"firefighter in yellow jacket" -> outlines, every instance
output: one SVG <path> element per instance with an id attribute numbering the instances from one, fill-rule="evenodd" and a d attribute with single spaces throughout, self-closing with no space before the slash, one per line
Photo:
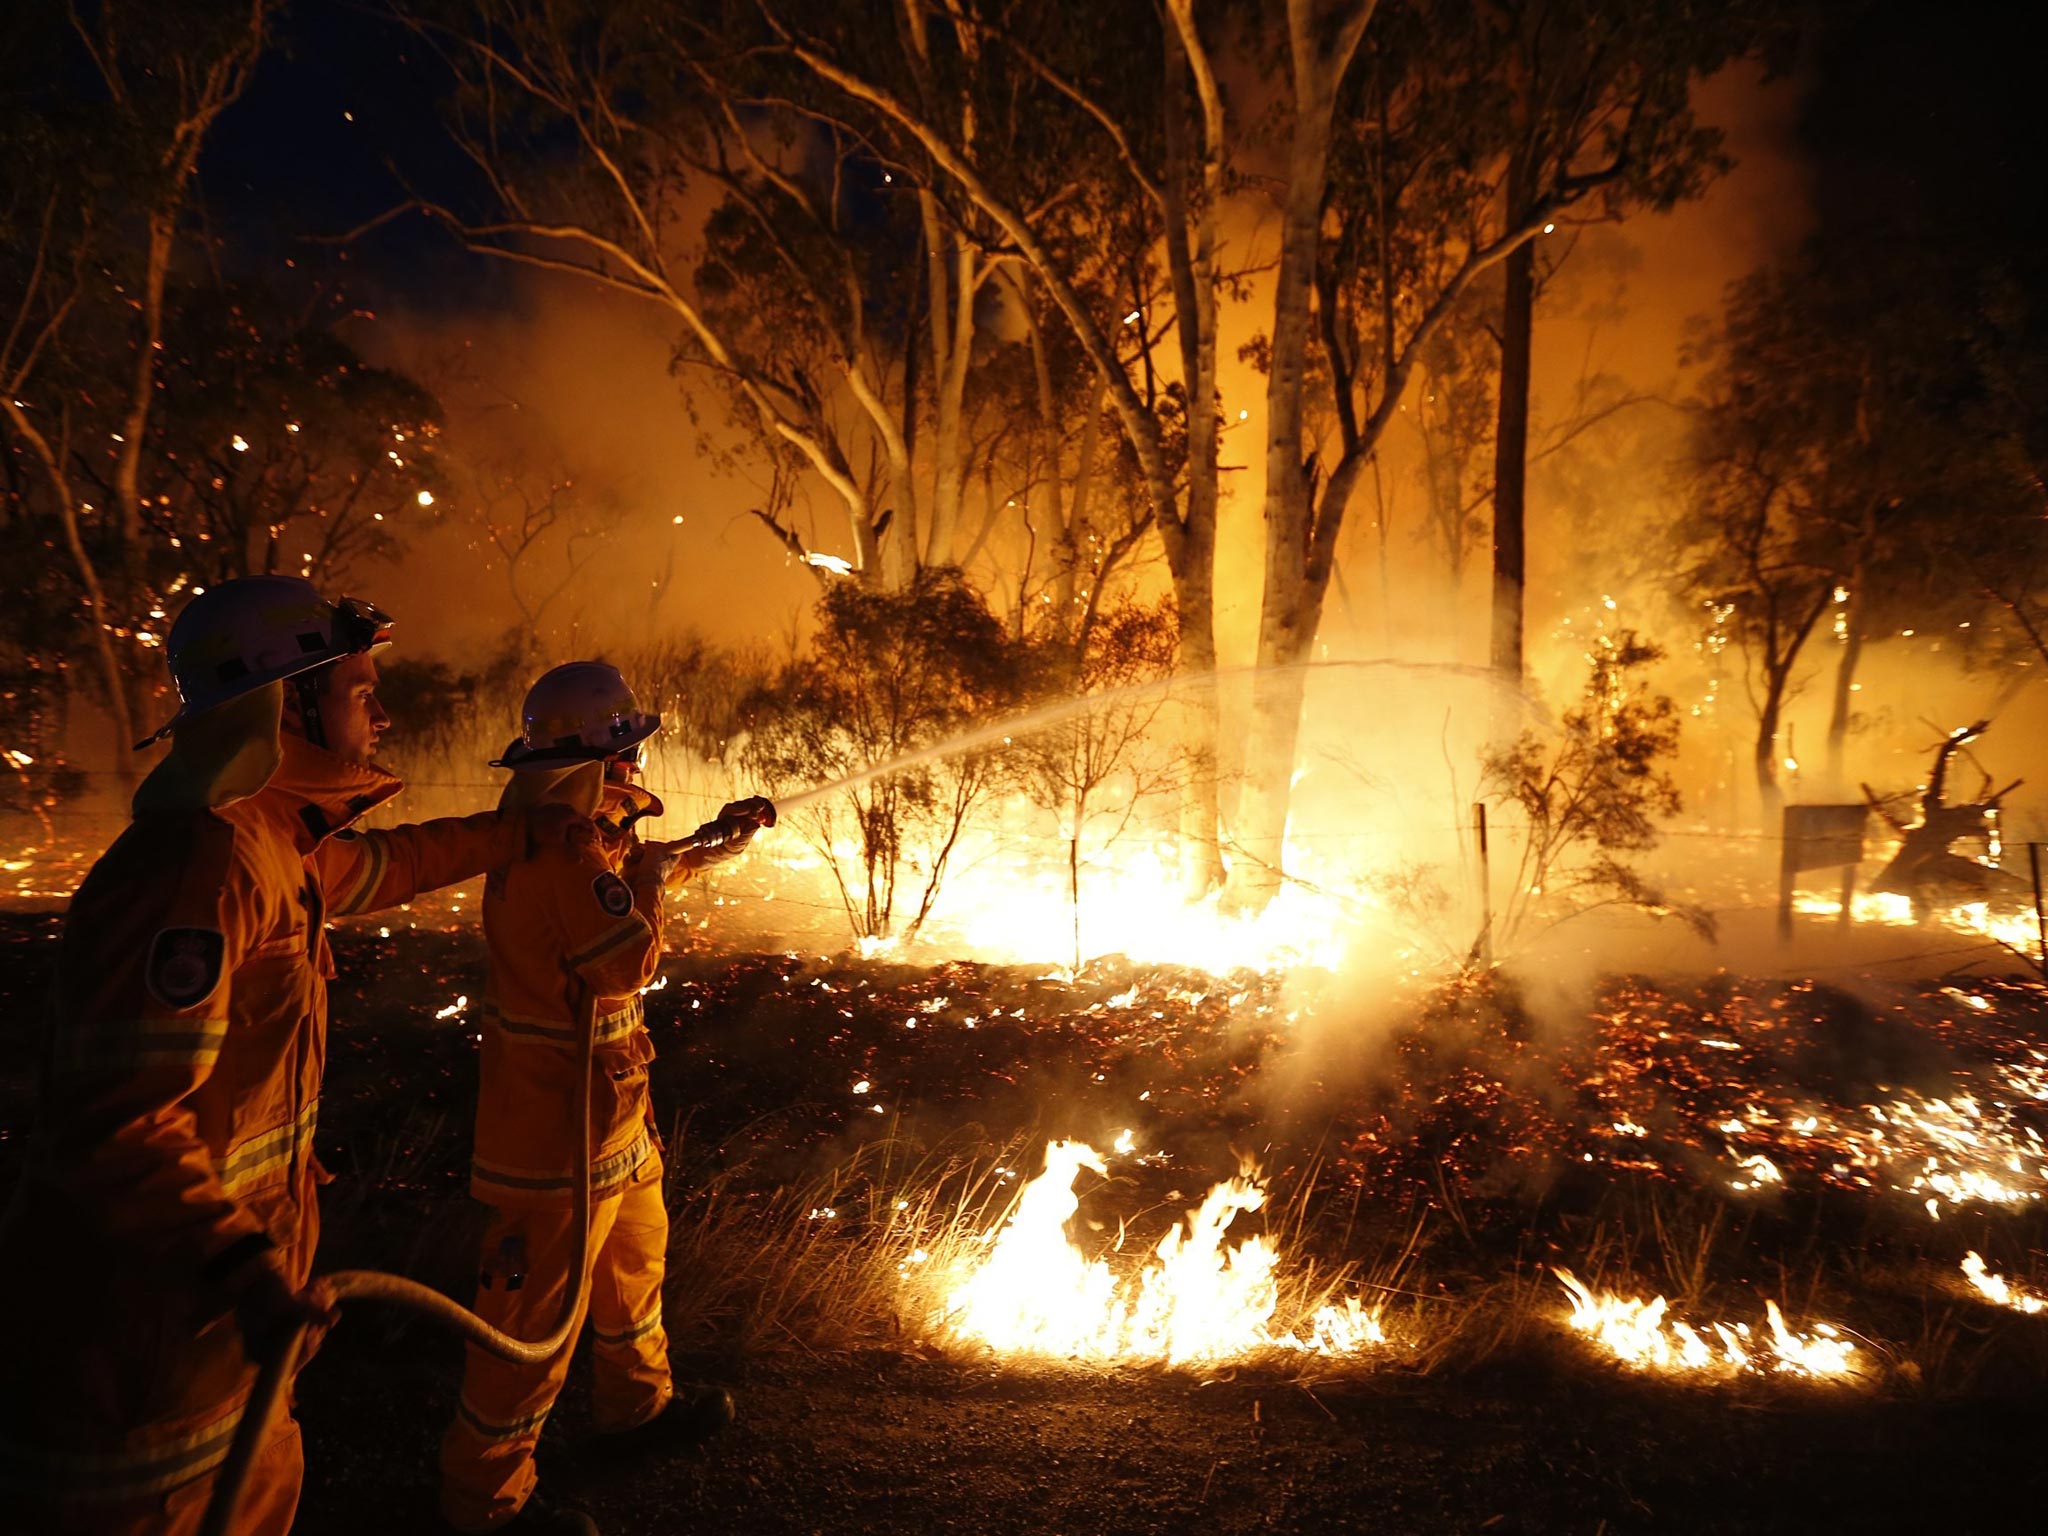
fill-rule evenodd
<path id="1" fill-rule="evenodd" d="M 539 1337 L 553 1326 L 572 1281 L 580 1017 L 594 1019 L 590 1127 L 591 1216 L 583 1306 L 593 1332 L 594 1418 L 616 1446 L 693 1443 L 730 1421 L 731 1402 L 722 1391 L 675 1395 L 660 1307 L 668 1229 L 660 1155 L 647 1087 L 652 1048 L 638 994 L 656 975 L 662 951 L 664 886 L 741 849 L 774 812 L 766 800 L 737 801 L 681 845 L 641 844 L 634 824 L 662 812 L 660 802 L 632 781 L 643 743 L 659 729 L 659 717 L 641 712 L 619 672 L 600 662 L 575 662 L 552 669 L 534 684 L 524 704 L 522 734 L 493 765 L 514 770 L 500 805 L 509 811 L 556 803 L 595 818 L 599 841 L 547 852 L 487 880 L 482 914 L 489 948 L 472 1192 L 492 1209 L 482 1247 L 476 1312 L 517 1337 Z M 536 1367 L 509 1363 L 470 1345 L 459 1404 L 441 1449 L 443 1514 L 457 1530 L 595 1532 L 587 1515 L 535 1498 L 534 1448 L 568 1368 L 570 1348 Z"/>
<path id="2" fill-rule="evenodd" d="M 85 878 L 67 915 L 44 1066 L 41 1110 L 24 1174 L 0 1228 L 0 1527 L 38 1531 L 187 1533 L 197 1528 L 254 1376 L 253 1360 L 295 1323 L 331 1321 L 328 1300 L 310 1276 L 318 1234 L 317 1187 L 326 1180 L 312 1149 L 326 1044 L 327 916 L 386 907 L 521 858 L 535 830 L 561 839 L 578 818 L 492 813 L 358 834 L 349 825 L 403 786 L 371 762 L 387 718 L 375 701 L 375 651 L 389 642 L 389 619 L 364 603 L 327 601 L 300 579 L 260 576 L 226 583 L 191 601 L 171 629 L 166 649 L 184 705 L 169 727 L 173 749 L 135 794 L 132 823 Z M 285 1413 L 256 1458 L 234 1528 L 241 1536 L 281 1536 L 290 1528 L 302 1478 L 298 1425 Z"/>

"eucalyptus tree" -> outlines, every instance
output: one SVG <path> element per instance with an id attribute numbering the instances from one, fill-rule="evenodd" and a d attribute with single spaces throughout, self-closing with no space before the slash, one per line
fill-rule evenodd
<path id="1" fill-rule="evenodd" d="M 1845 573 L 1839 529 L 1842 512 L 1859 521 L 1869 509 L 1853 467 L 1835 449 L 1828 426 L 1839 416 L 1828 390 L 1809 391 L 1802 380 L 1804 337 L 1787 319 L 1782 275 L 1765 271 L 1742 282 L 1731 294 L 1727 316 L 1704 355 L 1713 362 L 1694 407 L 1691 439 L 1682 472 L 1685 507 L 1673 533 L 1679 558 L 1677 593 L 1737 646 L 1757 721 L 1751 757 L 1766 829 L 1774 825 L 1783 796 L 1778 781 L 1779 737 L 1786 707 L 1798 687 L 1800 663 Z"/>
<path id="2" fill-rule="evenodd" d="M 1421 365 L 1481 283 L 1500 267 L 1503 292 L 1494 480 L 1494 663 L 1512 683 L 1521 679 L 1522 489 L 1527 459 L 1528 335 L 1539 241 L 1575 218 L 1613 217 L 1631 206 L 1665 206 L 1696 191 L 1722 163 L 1716 135 L 1691 118 L 1690 85 L 1747 43 L 1755 24 L 1740 10 L 1706 19 L 1688 5 L 1649 11 L 1591 0 L 1509 0 L 1477 7 L 1437 0 L 1391 0 L 1381 5 L 1287 0 L 1280 259 L 1267 361 L 1266 556 L 1254 711 L 1240 829 L 1247 893 L 1257 899 L 1279 880 L 1305 679 L 1350 500 Z M 1310 388 L 1319 379 L 1327 390 L 1317 409 Z"/>
<path id="3" fill-rule="evenodd" d="M 1463 300 L 1485 273 L 1540 232 L 1546 211 L 1534 209 L 1516 226 L 1489 215 L 1483 147 L 1471 140 L 1485 78 L 1467 59 L 1427 49 L 1433 36 L 1418 11 L 1333 0 L 1286 0 L 1280 246 L 1271 324 L 1260 353 L 1267 381 L 1265 556 L 1253 708 L 1237 839 L 1243 854 L 1234 883 L 1246 901 L 1268 898 L 1284 874 L 1284 840 L 1310 658 L 1351 500 L 1403 399 L 1412 375 Z"/>
<path id="4" fill-rule="evenodd" d="M 145 508 L 146 448 L 162 394 L 172 274 L 193 233 L 193 209 L 201 151 L 269 48 L 280 1 L 104 0 L 92 6 L 10 7 L 0 33 L 0 150 L 9 162 L 0 221 L 0 417 L 24 470 L 14 476 L 15 516 L 38 523 L 41 538 L 64 551 L 85 633 L 62 641 L 88 651 L 114 728 L 115 770 L 129 776 L 136 717 L 133 672 L 157 634 L 149 556 L 153 544 Z"/>
<path id="5" fill-rule="evenodd" d="M 1220 880 L 1214 608 L 1221 413 L 1217 385 L 1217 315 L 1232 276 L 1223 213 L 1233 183 L 1224 87 L 1213 55 L 1218 22 L 1197 16 L 1196 0 L 1169 0 L 1161 7 L 1122 0 L 1081 10 L 962 3 L 934 9 L 910 0 L 890 8 L 890 26 L 929 38 L 930 49 L 913 60 L 890 58 L 872 45 L 875 15 L 866 7 L 799 7 L 767 1 L 761 8 L 777 46 L 833 92 L 833 115 L 861 112 L 890 152 L 955 219 L 984 225 L 1077 342 L 1130 451 L 1172 579 L 1179 625 L 1179 666 L 1187 676 L 1186 791 L 1182 819 L 1183 876 L 1192 892 L 1210 889 Z M 993 125 L 1015 123 L 1014 141 L 994 132 Z"/>
<path id="6" fill-rule="evenodd" d="M 1505 222 L 1617 220 L 1638 209 L 1665 210 L 1695 196 L 1730 166 L 1719 132 L 1696 119 L 1693 86 L 1737 57 L 1764 49 L 1775 58 L 1795 32 L 1801 8 L 1721 0 L 1689 0 L 1649 7 L 1612 0 L 1490 0 L 1474 10 L 1456 6 L 1457 26 L 1474 25 L 1498 87 L 1495 122 L 1502 168 L 1501 197 Z M 1522 677 L 1526 489 L 1539 249 L 1525 244 L 1504 264 L 1500 328 L 1500 381 L 1495 439 L 1492 664 L 1510 682 Z"/>
<path id="7" fill-rule="evenodd" d="M 1850 787 L 1844 761 L 1860 664 L 1869 643 L 1885 640 L 1951 645 L 1967 664 L 2001 665 L 2018 686 L 2032 675 L 2015 664 L 2040 657 L 2039 597 L 2048 563 L 2039 464 L 2030 463 L 1999 359 L 2000 322 L 1977 264 L 1932 247 L 1897 246 L 1882 266 L 1845 260 L 1839 246 L 1817 238 L 1786 261 L 1734 285 L 1724 320 L 1704 349 L 1710 367 L 1693 425 L 1689 508 L 1679 533 L 1688 550 L 1685 590 L 1699 603 L 1732 610 L 1726 623 L 1750 662 L 1758 724 L 1752 759 L 1765 807 L 1775 804 L 1780 725 L 1817 633 L 1835 649 L 1828 731 L 1828 780 L 1840 790 Z"/>
<path id="8" fill-rule="evenodd" d="M 438 219 L 470 250 L 650 303 L 677 323 L 677 364 L 722 388 L 735 426 L 771 463 L 819 482 L 845 518 L 844 555 L 812 545 L 788 505 L 758 509 L 780 542 L 821 566 L 898 584 L 925 565 L 953 565 L 961 554 L 964 491 L 973 458 L 965 400 L 1000 259 L 985 221 L 952 202 L 842 103 L 821 102 L 813 80 L 761 43 L 752 6 L 693 11 L 656 3 L 559 4 L 533 0 L 407 0 L 402 13 L 453 73 L 448 126 L 482 182 L 472 199 L 415 197 L 374 222 L 417 210 Z M 1009 126 L 981 114 L 935 58 L 931 24 L 920 8 L 896 17 L 894 27 L 849 26 L 863 51 L 907 80 L 923 108 L 960 136 L 1007 155 Z"/>
<path id="9" fill-rule="evenodd" d="M 395 557 L 418 527 L 436 519 L 446 490 L 441 464 L 441 410 L 433 396 L 405 374 L 369 363 L 336 333 L 338 297 L 328 293 L 309 312 L 263 290 L 246 286 L 177 293 L 160 368 L 165 397 L 153 415 L 142 481 L 143 522 L 180 573 L 202 585 L 249 574 L 298 574 L 328 589 L 342 588 L 371 561 Z"/>

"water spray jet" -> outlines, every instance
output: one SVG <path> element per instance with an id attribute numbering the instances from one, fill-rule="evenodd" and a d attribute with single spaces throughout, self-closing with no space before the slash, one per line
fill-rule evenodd
<path id="1" fill-rule="evenodd" d="M 842 778 L 775 799 L 779 811 L 788 812 L 825 797 L 903 771 L 1000 742 L 1004 745 L 1098 708 L 1159 696 L 1169 696 L 1176 688 L 1211 686 L 1226 681 L 1301 672 L 1392 668 L 1433 675 L 1464 676 L 1504 690 L 1537 717 L 1548 719 L 1540 704 L 1522 689 L 1509 686 L 1492 669 L 1468 664 L 1426 662 L 1384 657 L 1301 662 L 1280 666 L 1251 665 L 1189 673 L 1120 686 L 1046 705 L 864 768 Z"/>

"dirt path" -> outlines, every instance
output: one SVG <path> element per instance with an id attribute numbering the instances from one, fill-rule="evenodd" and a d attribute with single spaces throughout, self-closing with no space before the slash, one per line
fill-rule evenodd
<path id="1" fill-rule="evenodd" d="M 608 1533 L 974 1533 L 979 1536 L 1163 1536 L 1181 1532 L 1986 1531 L 2028 1529 L 2048 1492 L 2048 1463 L 2039 1454 L 2040 1402 L 1947 1408 L 1833 1395 L 1769 1406 L 1544 1367 L 1439 1382 L 1394 1374 L 1307 1391 L 1280 1381 L 1072 1371 L 1003 1372 L 882 1355 L 842 1363 L 756 1363 L 735 1386 L 743 1422 L 710 1451 L 634 1468 L 611 1467 L 587 1444 L 579 1379 L 551 1424 L 542 1464 L 547 1486 L 584 1501 Z M 310 1469 L 301 1536 L 432 1531 L 431 1452 L 450 1393 L 447 1363 L 340 1335 L 304 1384 Z"/>

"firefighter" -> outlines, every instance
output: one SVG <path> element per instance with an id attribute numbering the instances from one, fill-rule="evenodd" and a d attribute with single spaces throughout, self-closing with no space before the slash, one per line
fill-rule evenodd
<path id="1" fill-rule="evenodd" d="M 331 1322 L 330 1298 L 310 1279 L 318 1231 L 316 1190 L 327 1178 L 313 1152 L 332 965 L 324 919 L 382 908 L 525 857 L 532 841 L 595 833 L 570 812 L 492 813 L 359 833 L 350 824 L 402 788 L 372 761 L 387 718 L 375 700 L 376 652 L 390 641 L 390 619 L 364 602 L 326 600 L 302 579 L 260 576 L 227 582 L 192 599 L 174 623 L 165 648 L 183 705 L 168 727 L 172 748 L 134 795 L 132 822 L 89 872 L 67 913 L 43 1063 L 40 1111 L 23 1174 L 0 1228 L 0 1526 L 39 1531 L 186 1533 L 197 1529 L 262 1356 L 296 1325 Z M 257 1454 L 233 1530 L 246 1536 L 282 1536 L 291 1526 L 302 1474 L 299 1428 L 286 1412 Z"/>
<path id="2" fill-rule="evenodd" d="M 694 1444 L 731 1421 L 731 1399 L 718 1389 L 677 1395 L 671 1380 L 660 1304 L 668 1230 L 661 1156 L 647 1087 L 652 1048 L 638 994 L 656 975 L 662 951 L 664 886 L 740 851 L 774 812 L 764 799 L 732 803 L 683 845 L 642 844 L 636 823 L 661 814 L 661 802 L 633 781 L 643 744 L 660 728 L 659 716 L 642 712 L 619 672 L 600 662 L 572 662 L 543 674 L 524 700 L 522 733 L 492 765 L 513 770 L 500 804 L 508 809 L 562 804 L 596 819 L 599 841 L 546 853 L 487 880 L 482 913 L 489 952 L 471 1192 L 489 1207 L 474 1311 L 514 1336 L 539 1337 L 554 1325 L 572 1283 L 581 1017 L 594 1020 L 589 1136 L 591 1207 L 582 1308 L 593 1329 L 594 1415 L 600 1436 L 616 1451 Z M 460 1400 L 441 1447 L 441 1513 L 458 1531 L 596 1531 L 587 1515 L 535 1496 L 534 1449 L 568 1368 L 572 1345 L 541 1365 L 510 1364 L 470 1344 Z"/>

